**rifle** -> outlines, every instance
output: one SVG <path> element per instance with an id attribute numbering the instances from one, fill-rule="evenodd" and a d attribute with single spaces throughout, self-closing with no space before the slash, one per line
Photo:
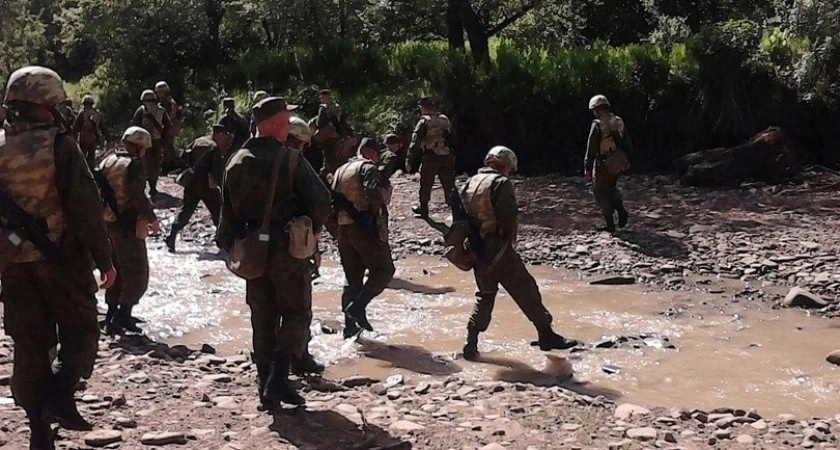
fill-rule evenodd
<path id="1" fill-rule="evenodd" d="M 484 240 L 481 236 L 480 230 L 475 221 L 471 219 L 465 207 L 458 191 L 457 187 L 453 187 L 447 195 L 448 201 L 452 208 L 453 224 L 451 228 L 451 232 L 457 232 L 456 229 L 461 228 L 460 232 L 466 233 L 466 238 L 469 242 L 469 247 L 481 261 L 485 254 L 485 245 Z"/>
<path id="2" fill-rule="evenodd" d="M 102 198 L 108 205 L 111 209 L 115 216 L 119 216 L 119 212 L 115 195 L 113 188 L 102 171 L 98 168 L 92 168 L 91 171 Z"/>
<path id="3" fill-rule="evenodd" d="M 354 222 L 358 223 L 367 232 L 373 237 L 377 239 L 379 238 L 377 223 L 377 218 L 375 214 L 368 212 L 360 212 L 355 207 L 344 195 L 336 191 L 332 191 L 332 202 L 333 206 L 348 213 Z"/>
<path id="4" fill-rule="evenodd" d="M 47 237 L 49 230 L 45 218 L 35 218 L 13 201 L 11 197 L 4 187 L 0 186 L 0 215 L 6 219 L 6 226 L 30 242 L 46 257 L 53 260 L 59 260 L 61 255 L 61 251 L 59 247 Z"/>

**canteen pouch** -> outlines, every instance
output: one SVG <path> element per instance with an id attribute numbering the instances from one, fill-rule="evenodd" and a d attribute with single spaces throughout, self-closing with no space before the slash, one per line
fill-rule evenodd
<path id="1" fill-rule="evenodd" d="M 226 261 L 227 268 L 236 275 L 241 278 L 248 280 L 256 279 L 263 276 L 267 270 L 269 243 L 269 233 L 252 233 L 241 239 L 235 239 Z"/>
<path id="2" fill-rule="evenodd" d="M 629 167 L 629 163 L 626 152 L 620 149 L 615 149 L 610 155 L 605 158 L 604 165 L 608 173 L 614 176 L 617 176 L 626 171 Z"/>
<path id="3" fill-rule="evenodd" d="M 294 218 L 288 222 L 285 229 L 289 236 L 289 252 L 292 257 L 304 260 L 309 260 L 314 254 L 317 246 L 317 242 L 313 233 L 313 225 L 311 219 L 307 216 L 300 216 Z"/>

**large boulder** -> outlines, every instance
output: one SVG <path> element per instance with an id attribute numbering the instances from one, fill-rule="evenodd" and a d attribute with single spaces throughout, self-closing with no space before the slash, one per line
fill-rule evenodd
<path id="1" fill-rule="evenodd" d="M 829 303 L 817 295 L 811 293 L 799 287 L 795 287 L 791 289 L 782 302 L 783 307 L 793 308 L 818 309 L 825 308 Z"/>
<path id="2" fill-rule="evenodd" d="M 771 127 L 757 135 L 748 142 L 737 147 L 706 150 L 685 155 L 674 162 L 682 184 L 694 186 L 709 186 L 722 185 L 735 186 L 745 181 L 762 181 L 770 183 L 780 183 L 796 174 L 799 169 L 794 143 L 780 128 Z"/>

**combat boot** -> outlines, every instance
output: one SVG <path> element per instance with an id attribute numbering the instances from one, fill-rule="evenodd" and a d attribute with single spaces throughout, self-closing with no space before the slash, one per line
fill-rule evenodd
<path id="1" fill-rule="evenodd" d="M 428 205 L 426 204 L 417 204 L 419 205 L 414 205 L 411 209 L 415 216 L 423 218 L 428 217 Z"/>
<path id="2" fill-rule="evenodd" d="M 64 429 L 75 431 L 91 431 L 94 427 L 82 417 L 78 410 L 74 396 L 75 387 L 76 383 L 60 372 L 59 374 L 53 375 L 48 393 L 45 410 L 41 418 L 48 423 L 56 422 Z"/>
<path id="3" fill-rule="evenodd" d="M 562 336 L 555 333 L 550 326 L 537 328 L 538 334 L 538 339 L 537 344 L 541 350 L 546 351 L 554 349 L 564 350 L 569 349 L 578 345 L 578 341 L 573 339 L 567 339 Z"/>
<path id="4" fill-rule="evenodd" d="M 345 315 L 345 325 L 343 331 L 343 337 L 345 340 L 350 339 L 354 337 L 359 334 L 362 330 L 353 318 L 346 314 Z"/>
<path id="5" fill-rule="evenodd" d="M 348 315 L 362 328 L 368 331 L 373 331 L 373 327 L 368 320 L 366 314 L 366 308 L 372 299 L 372 298 L 366 290 L 362 290 L 347 306 L 344 311 L 346 315 Z"/>
<path id="6" fill-rule="evenodd" d="M 301 358 L 292 358 L 291 363 L 291 372 L 295 375 L 302 377 L 309 375 L 321 376 L 325 370 L 325 366 L 316 361 L 312 355 L 307 350 Z"/>
<path id="7" fill-rule="evenodd" d="M 610 216 L 605 216 L 605 226 L 601 228 L 598 228 L 598 231 L 604 231 L 608 232 L 613 233 L 616 231 L 614 219 L 612 215 L 608 215 Z"/>
<path id="8" fill-rule="evenodd" d="M 119 309 L 113 321 L 114 324 L 121 327 L 128 332 L 137 333 L 142 333 L 142 329 L 137 326 L 138 320 L 131 316 L 133 305 L 120 305 Z"/>
<path id="9" fill-rule="evenodd" d="M 271 370 L 262 394 L 264 401 L 278 407 L 283 403 L 294 405 L 305 405 L 305 399 L 299 395 L 289 383 L 288 379 L 290 364 L 290 356 L 282 352 L 276 352 L 274 361 L 272 364 Z"/>
<path id="10" fill-rule="evenodd" d="M 621 205 L 617 208 L 618 218 L 618 228 L 623 228 L 627 225 L 629 217 L 629 213 L 628 212 L 624 207 L 625 206 Z"/>
<path id="11" fill-rule="evenodd" d="M 176 253 L 176 249 L 177 231 L 173 229 L 170 233 L 165 239 L 165 243 L 169 253 Z"/>
<path id="12" fill-rule="evenodd" d="M 478 338 L 478 333 L 470 330 L 468 333 L 465 346 L 463 348 L 463 353 L 464 359 L 470 361 L 476 361 L 480 354 L 477 348 Z"/>
<path id="13" fill-rule="evenodd" d="M 109 331 L 112 327 L 112 322 L 118 311 L 118 305 L 112 304 L 107 304 L 108 308 L 105 317 L 104 321 L 100 323 L 100 327 L 104 329 L 107 334 L 111 335 L 116 334 Z"/>
<path id="14" fill-rule="evenodd" d="M 29 449 L 32 450 L 55 450 L 55 434 L 49 422 L 42 419 L 42 413 L 32 413 L 27 413 L 31 435 Z"/>

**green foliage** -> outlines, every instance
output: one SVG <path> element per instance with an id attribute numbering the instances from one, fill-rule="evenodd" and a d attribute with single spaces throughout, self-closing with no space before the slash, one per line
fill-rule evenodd
<path id="1" fill-rule="evenodd" d="M 28 8 L 29 2 L 25 0 L 3 0 L 0 4 L 0 32 L 2 36 L 0 40 L 0 76 L 4 80 L 21 65 L 37 62 L 39 50 L 45 47 L 44 26 Z"/>

